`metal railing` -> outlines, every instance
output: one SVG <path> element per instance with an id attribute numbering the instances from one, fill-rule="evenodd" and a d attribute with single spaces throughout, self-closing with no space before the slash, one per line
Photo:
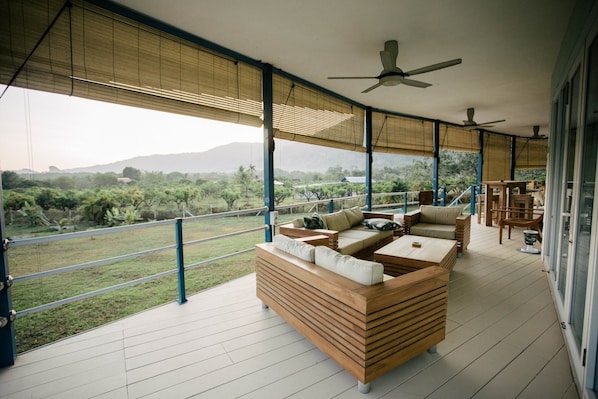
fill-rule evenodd
<path id="1" fill-rule="evenodd" d="M 474 184 L 465 190 L 452 201 L 448 206 L 449 207 L 457 206 L 464 203 L 462 199 L 468 195 L 470 196 L 469 207 L 469 211 L 472 215 L 476 213 L 476 204 L 477 198 L 476 194 L 477 188 Z M 466 208 L 464 206 L 464 211 Z"/>
<path id="2" fill-rule="evenodd" d="M 84 269 L 110 264 L 174 249 L 176 251 L 177 267 L 172 269 L 139 278 L 96 290 L 73 296 L 19 311 L 15 314 L 17 318 L 57 307 L 66 304 L 89 298 L 123 288 L 154 280 L 173 274 L 178 273 L 179 304 L 186 302 L 184 272 L 214 262 L 254 250 L 253 247 L 216 257 L 189 265 L 184 265 L 184 247 L 201 244 L 211 241 L 229 238 L 233 236 L 267 230 L 270 226 L 264 224 L 258 227 L 236 231 L 230 233 L 189 241 L 183 243 L 183 222 L 188 223 L 202 220 L 245 215 L 252 215 L 267 210 L 267 207 L 235 211 L 177 219 L 98 229 L 42 237 L 13 240 L 9 241 L 8 249 L 34 245 L 41 245 L 53 242 L 70 240 L 79 238 L 113 234 L 142 229 L 147 229 L 162 226 L 173 226 L 176 239 L 175 244 L 101 259 L 57 268 L 15 277 L 14 284 L 22 282 Z"/>

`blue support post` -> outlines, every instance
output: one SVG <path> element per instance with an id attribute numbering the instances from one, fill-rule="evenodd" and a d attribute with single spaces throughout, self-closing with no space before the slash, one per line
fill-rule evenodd
<path id="1" fill-rule="evenodd" d="M 0 281 L 3 283 L 0 289 L 0 318 L 3 318 L 9 322 L 5 327 L 0 327 L 0 367 L 4 367 L 14 365 L 17 354 L 16 347 L 16 338 L 15 334 L 14 323 L 10 321 L 12 309 L 11 289 L 7 280 L 9 273 L 7 253 L 7 243 L 5 231 L 5 224 L 3 208 L 1 177 L 0 175 L 0 236 L 1 240 L 0 245 Z"/>
<path id="2" fill-rule="evenodd" d="M 481 187 L 483 176 L 483 167 L 484 159 L 483 155 L 484 143 L 484 135 L 482 130 L 480 130 L 479 133 L 479 143 L 478 164 L 478 173 L 477 180 L 478 192 L 481 192 Z"/>
<path id="3" fill-rule="evenodd" d="M 183 231 L 182 227 L 183 219 L 177 217 L 175 225 L 176 252 L 177 265 L 178 271 L 178 289 L 179 297 L 178 301 L 181 305 L 187 301 L 186 296 L 185 282 L 184 267 L 184 254 L 183 247 L 184 243 L 183 238 Z"/>
<path id="4" fill-rule="evenodd" d="M 439 152 L 439 140 L 440 122 L 437 120 L 434 121 L 433 142 L 433 179 L 432 186 L 434 194 L 433 197 L 433 205 L 436 206 L 437 204 L 437 199 L 439 191 L 439 167 L 440 163 Z M 441 205 L 444 206 L 444 204 Z"/>
<path id="5" fill-rule="evenodd" d="M 408 201 L 407 194 L 405 191 L 403 194 L 403 213 L 407 213 Z"/>
<path id="6" fill-rule="evenodd" d="M 273 229 L 270 218 L 271 212 L 275 210 L 274 193 L 274 152 L 275 148 L 273 122 L 273 89 L 272 66 L 266 63 L 263 70 L 263 81 L 262 85 L 263 95 L 263 145 L 264 177 L 264 205 L 269 209 L 265 214 L 265 224 L 272 227 L 265 230 L 265 242 L 271 242 L 274 234 Z"/>
<path id="7" fill-rule="evenodd" d="M 477 186 L 474 185 L 470 186 L 470 214 L 473 215 L 475 214 L 476 195 L 476 187 Z"/>
<path id="8" fill-rule="evenodd" d="M 365 114 L 365 131 L 366 163 L 366 196 L 365 200 L 366 204 L 366 209 L 371 212 L 372 208 L 372 166 L 373 162 L 372 143 L 372 111 L 371 107 L 367 107 Z"/>

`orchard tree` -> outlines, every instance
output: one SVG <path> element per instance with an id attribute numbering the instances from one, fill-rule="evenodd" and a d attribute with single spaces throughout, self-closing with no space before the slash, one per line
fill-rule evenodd
<path id="1" fill-rule="evenodd" d="M 75 188 L 76 186 L 76 182 L 74 178 L 70 176 L 60 176 L 50 181 L 51 185 L 62 190 L 70 190 Z"/>
<path id="2" fill-rule="evenodd" d="M 142 175 L 142 180 L 145 186 L 161 185 L 166 183 L 166 176 L 162 173 L 164 172 L 147 172 Z"/>
<path id="3" fill-rule="evenodd" d="M 63 210 L 72 210 L 77 208 L 80 204 L 80 193 L 74 190 L 67 190 L 60 193 L 55 200 L 55 208 Z"/>
<path id="4" fill-rule="evenodd" d="M 5 210 L 10 210 L 17 211 L 25 206 L 25 204 L 34 204 L 35 201 L 33 195 L 26 194 L 18 192 L 12 190 L 4 191 L 3 203 Z"/>
<path id="5" fill-rule="evenodd" d="M 132 180 L 137 181 L 141 181 L 142 177 L 142 173 L 141 170 L 135 168 L 130 166 L 128 166 L 123 169 L 122 176 L 126 178 L 130 178 Z"/>
<path id="6" fill-rule="evenodd" d="M 246 170 L 243 166 L 239 166 L 239 167 L 234 177 L 234 181 L 240 186 L 244 196 L 247 197 L 252 190 L 252 186 L 256 179 L 257 179 L 257 175 L 256 170 L 254 165 L 250 165 Z"/>
<path id="7" fill-rule="evenodd" d="M 167 198 L 163 191 L 157 187 L 148 187 L 143 190 L 143 203 L 146 207 L 150 208 L 155 205 L 161 204 L 163 202 L 167 202 Z"/>
<path id="8" fill-rule="evenodd" d="M 225 186 L 219 182 L 205 181 L 199 186 L 200 192 L 202 198 L 206 198 L 211 197 L 218 198 L 221 191 Z"/>
<path id="9" fill-rule="evenodd" d="M 140 189 L 136 187 L 131 187 L 133 188 L 128 188 L 120 191 L 120 199 L 122 206 L 128 207 L 130 206 L 137 210 L 139 206 L 144 203 L 144 193 Z"/>
<path id="10" fill-rule="evenodd" d="M 22 186 L 23 179 L 15 172 L 13 171 L 3 171 L 1 176 L 2 182 L 2 189 L 7 190 L 23 187 Z"/>
<path id="11" fill-rule="evenodd" d="M 416 191 L 426 190 L 432 188 L 432 163 L 425 160 L 421 160 L 417 159 L 412 161 L 412 164 L 407 167 L 405 172 L 406 180 L 409 184 L 411 190 Z"/>
<path id="12" fill-rule="evenodd" d="M 96 188 L 100 188 L 113 187 L 118 185 L 118 176 L 112 172 L 107 173 L 96 173 L 93 177 L 93 183 Z"/>
<path id="13" fill-rule="evenodd" d="M 297 194 L 301 197 L 305 198 L 307 202 L 311 201 L 313 198 L 317 198 L 313 191 L 311 186 L 307 185 L 296 189 Z"/>
<path id="14" fill-rule="evenodd" d="M 226 203 L 227 205 L 227 210 L 229 211 L 233 210 L 235 202 L 241 198 L 241 193 L 237 190 L 233 188 L 228 188 L 221 191 L 220 196 Z"/>
<path id="15" fill-rule="evenodd" d="M 52 208 L 58 208 L 56 205 L 58 198 L 62 195 L 61 191 L 54 189 L 44 188 L 37 192 L 35 196 L 35 203 L 39 206 L 44 210 L 48 210 Z"/>
<path id="16" fill-rule="evenodd" d="M 99 225 L 106 223 L 105 216 L 107 211 L 120 206 L 112 191 L 101 190 L 96 193 L 91 195 L 84 200 L 79 210 L 80 214 L 89 221 L 92 221 Z"/>
<path id="17" fill-rule="evenodd" d="M 292 189 L 282 186 L 275 186 L 274 189 L 274 201 L 275 205 L 279 205 L 287 198 L 291 197 L 293 192 Z"/>

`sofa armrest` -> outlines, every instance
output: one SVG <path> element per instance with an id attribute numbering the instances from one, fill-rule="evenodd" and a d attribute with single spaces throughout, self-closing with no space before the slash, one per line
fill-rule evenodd
<path id="1" fill-rule="evenodd" d="M 333 230 L 319 229 L 308 229 L 304 227 L 296 227 L 291 223 L 279 226 L 279 233 L 287 236 L 293 238 L 298 238 L 311 237 L 315 236 L 324 235 L 328 237 L 328 242 L 327 246 L 332 249 L 337 250 L 338 248 L 338 231 Z"/>
<path id="2" fill-rule="evenodd" d="M 461 215 L 456 218 L 456 222 L 455 237 L 458 243 L 458 250 L 460 253 L 467 249 L 468 245 L 470 241 L 471 221 L 471 214 Z"/>
<path id="3" fill-rule="evenodd" d="M 419 223 L 421 212 L 420 210 L 415 210 L 404 214 L 404 219 L 403 228 L 404 234 L 410 234 L 410 227 L 416 224 Z"/>
<path id="4" fill-rule="evenodd" d="M 300 241 L 309 244 L 313 246 L 328 246 L 330 242 L 329 237 L 329 236 L 323 234 L 319 234 L 317 235 L 309 236 L 298 238 L 295 240 Z"/>
<path id="5" fill-rule="evenodd" d="M 392 220 L 394 220 L 394 214 L 388 213 L 379 212 L 367 211 L 363 211 L 364 219 L 377 218 L 382 218 Z"/>

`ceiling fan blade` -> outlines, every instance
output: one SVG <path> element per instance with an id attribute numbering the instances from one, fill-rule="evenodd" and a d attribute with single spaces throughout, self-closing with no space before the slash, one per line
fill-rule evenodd
<path id="1" fill-rule="evenodd" d="M 477 126 L 492 127 L 487 125 L 492 125 L 496 123 L 505 122 L 506 120 L 504 119 L 502 120 L 498 120 L 486 122 L 478 124 Z"/>
<path id="2" fill-rule="evenodd" d="M 366 77 L 360 76 L 362 77 L 328 77 L 328 79 L 376 79 L 379 77 Z"/>
<path id="3" fill-rule="evenodd" d="M 459 64 L 462 62 L 462 58 L 457 58 L 459 59 L 455 59 L 435 64 L 409 71 L 404 74 L 407 76 L 414 75 L 424 73 L 441 69 Z"/>
<path id="4" fill-rule="evenodd" d="M 392 66 L 396 66 L 396 61 L 398 54 L 398 42 L 395 40 L 388 40 L 387 42 L 386 40 L 384 47 L 384 51 L 390 53 L 394 61 Z"/>
<path id="5" fill-rule="evenodd" d="M 431 86 L 431 84 L 424 82 L 419 81 L 410 79 L 403 79 L 402 78 L 401 83 L 409 86 L 421 88 L 425 88 Z"/>
<path id="6" fill-rule="evenodd" d="M 380 57 L 383 67 L 384 71 L 392 71 L 396 69 L 396 56 L 394 59 L 392 53 L 387 51 L 380 51 Z"/>
<path id="7" fill-rule="evenodd" d="M 380 82 L 368 88 L 361 92 L 363 93 L 367 93 L 373 90 L 382 85 L 382 82 L 381 84 Z"/>

